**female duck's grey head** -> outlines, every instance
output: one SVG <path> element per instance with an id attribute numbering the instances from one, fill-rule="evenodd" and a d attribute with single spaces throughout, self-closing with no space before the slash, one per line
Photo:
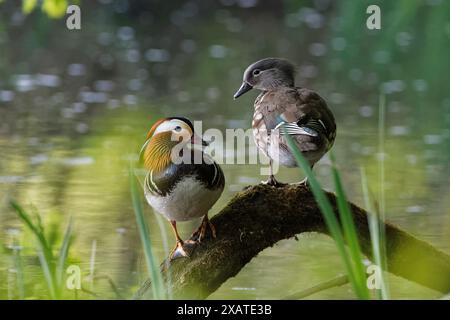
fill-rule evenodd
<path id="1" fill-rule="evenodd" d="M 278 87 L 294 87 L 295 69 L 294 65 L 285 59 L 275 58 L 267 58 L 258 61 L 252 64 L 245 70 L 242 84 L 238 91 L 234 95 L 234 99 L 235 99 L 253 88 L 261 90 L 267 90 L 274 89 Z"/>

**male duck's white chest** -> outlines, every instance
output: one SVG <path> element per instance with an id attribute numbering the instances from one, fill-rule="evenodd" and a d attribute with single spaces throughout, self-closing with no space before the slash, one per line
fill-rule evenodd
<path id="1" fill-rule="evenodd" d="M 153 208 L 168 219 L 178 221 L 185 221 L 204 216 L 221 195 L 222 188 L 211 190 L 205 187 L 206 186 L 193 176 L 186 176 L 176 184 L 176 186 L 165 196 L 155 195 L 146 190 L 145 195 L 148 202 Z"/>

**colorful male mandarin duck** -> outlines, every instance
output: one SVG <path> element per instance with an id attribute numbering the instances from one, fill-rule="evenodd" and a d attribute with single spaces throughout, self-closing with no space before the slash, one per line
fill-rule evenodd
<path id="1" fill-rule="evenodd" d="M 219 198 L 224 188 L 225 179 L 222 170 L 216 162 L 195 145 L 207 145 L 194 131 L 193 125 L 188 119 L 180 117 L 163 118 L 156 122 L 149 131 L 146 141 L 141 150 L 141 159 L 148 172 L 145 179 L 144 186 L 145 196 L 150 206 L 169 220 L 173 229 L 176 239 L 176 245 L 171 254 L 170 259 L 184 256 L 188 256 L 185 245 L 191 245 L 201 242 L 204 238 L 209 227 L 213 237 L 217 236 L 215 229 L 208 218 L 208 212 Z M 177 221 L 188 221 L 199 217 L 203 217 L 202 223 L 192 237 L 194 240 L 183 241 L 178 233 L 176 225 Z"/>
<path id="2" fill-rule="evenodd" d="M 296 167 L 297 163 L 287 144 L 285 134 L 291 136 L 297 146 L 312 167 L 333 145 L 336 135 L 336 126 L 333 114 L 327 106 L 326 102 L 315 92 L 308 89 L 295 86 L 295 66 L 286 60 L 277 58 L 266 58 L 251 64 L 244 72 L 242 85 L 234 95 L 235 99 L 254 88 L 262 91 L 256 99 L 254 105 L 254 112 L 252 125 L 254 138 L 257 145 L 270 159 L 270 175 L 267 184 L 272 185 L 281 184 L 275 179 L 272 168 L 274 160 L 288 167 Z"/>

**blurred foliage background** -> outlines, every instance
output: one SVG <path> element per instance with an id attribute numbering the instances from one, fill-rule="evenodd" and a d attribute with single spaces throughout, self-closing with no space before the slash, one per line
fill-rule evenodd
<path id="1" fill-rule="evenodd" d="M 103 0 L 74 2 L 65 0 L 23 1 L 3 0 L 0 6 L 0 299 L 18 299 L 22 293 L 17 284 L 23 275 L 23 297 L 34 299 L 49 297 L 36 253 L 36 241 L 23 226 L 8 203 L 12 198 L 29 210 L 37 208 L 55 243 L 63 242 L 57 231 L 63 232 L 70 215 L 74 219 L 74 237 L 68 262 L 81 266 L 84 286 L 99 294 L 65 292 L 65 298 L 110 298 L 129 297 L 146 275 L 142 251 L 131 207 L 127 170 L 129 162 L 134 159 L 151 124 L 161 116 L 181 115 L 203 122 L 203 128 L 250 128 L 255 92 L 233 102 L 232 95 L 240 84 L 243 70 L 250 63 L 266 56 L 286 57 L 298 65 L 297 84 L 316 90 L 326 99 L 336 116 L 339 132 L 334 148 L 349 199 L 362 205 L 359 166 L 366 166 L 371 189 L 378 190 L 377 161 L 382 155 L 386 162 L 386 199 L 388 219 L 445 251 L 450 251 L 450 191 L 448 180 L 450 169 L 450 110 L 448 53 L 450 49 L 450 2 L 441 0 L 355 1 L 308 0 L 262 1 L 255 0 L 185 1 Z M 236 277 L 226 282 L 211 298 L 278 298 L 332 277 L 344 270 L 331 239 L 319 234 L 301 235 L 300 241 L 283 241 L 259 255 Z M 212 210 L 215 214 L 240 188 L 263 180 L 257 165 L 223 165 L 227 180 L 224 196 Z M 392 298 L 435 298 L 437 293 L 395 277 L 390 277 Z M 385 93 L 387 105 L 385 154 L 377 154 L 378 96 Z M 156 254 L 161 260 L 164 256 L 161 232 L 150 208 L 145 207 Z M 65 8 L 73 2 L 81 6 L 81 30 L 67 30 Z M 382 30 L 367 30 L 366 7 L 377 3 L 381 8 Z M 314 295 L 310 298 L 355 298 L 348 285 Z M 331 188 L 328 159 L 323 159 L 315 170 L 322 183 Z M 278 177 L 283 181 L 299 181 L 298 170 L 282 169 Z M 182 232 L 187 236 L 195 227 L 196 223 L 185 223 Z M 21 255 L 24 270 L 17 272 L 16 255 Z M 117 293 L 112 289 L 109 279 L 117 286 Z M 92 272 L 100 278 L 91 281 Z"/>

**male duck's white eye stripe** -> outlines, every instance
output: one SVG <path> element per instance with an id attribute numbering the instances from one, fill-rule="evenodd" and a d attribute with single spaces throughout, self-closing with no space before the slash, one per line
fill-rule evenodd
<path id="1" fill-rule="evenodd" d="M 186 128 L 187 130 L 187 124 L 184 122 L 178 119 L 171 119 L 173 120 L 165 121 L 158 126 L 155 131 L 153 135 L 155 135 L 162 132 L 172 131 L 172 130 L 181 131 L 182 128 Z M 181 128 L 179 130 L 175 130 L 178 128 L 177 127 Z"/>

